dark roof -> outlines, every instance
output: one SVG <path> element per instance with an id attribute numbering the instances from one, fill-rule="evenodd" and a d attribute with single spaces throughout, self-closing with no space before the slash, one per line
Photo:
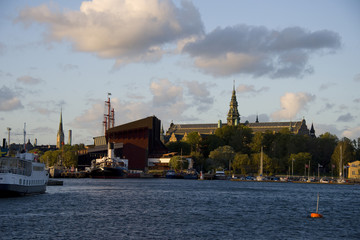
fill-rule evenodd
<path id="1" fill-rule="evenodd" d="M 142 128 L 153 129 L 153 123 L 155 119 L 158 119 L 154 116 L 150 116 L 152 117 L 149 117 L 135 121 L 125 124 L 114 127 L 107 130 L 107 134 L 130 130 L 135 129 Z"/>

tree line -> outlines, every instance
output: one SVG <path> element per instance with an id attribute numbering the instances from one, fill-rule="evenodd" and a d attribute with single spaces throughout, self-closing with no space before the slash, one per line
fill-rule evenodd
<path id="1" fill-rule="evenodd" d="M 319 169 L 322 174 L 337 176 L 340 170 L 340 158 L 342 158 L 343 165 L 360 158 L 360 137 L 356 140 L 351 140 L 347 138 L 338 139 L 336 135 L 331 134 L 327 132 L 317 137 L 311 137 L 307 135 L 299 135 L 291 133 L 288 129 L 282 129 L 281 131 L 274 133 L 270 131 L 253 133 L 249 127 L 242 125 L 237 126 L 225 126 L 216 130 L 215 134 L 202 137 L 198 132 L 193 132 L 188 134 L 185 140 L 177 142 L 168 142 L 166 145 L 171 152 L 182 152 L 183 155 L 190 155 L 194 161 L 194 167 L 199 171 L 209 171 L 215 169 L 230 169 L 239 174 L 247 175 L 249 174 L 254 175 L 258 173 L 260 162 L 260 152 L 263 147 L 263 169 L 265 175 L 288 174 L 293 173 L 297 175 L 304 175 L 306 171 L 310 171 L 311 176 Z"/>
<path id="2" fill-rule="evenodd" d="M 73 145 L 63 145 L 60 149 L 52 151 L 49 151 L 43 152 L 38 149 L 33 149 L 29 152 L 37 153 L 40 157 L 40 161 L 46 164 L 46 166 L 50 167 L 55 166 L 63 166 L 67 168 L 73 167 L 77 167 L 78 165 L 78 151 L 81 150 L 85 149 L 85 145 L 83 144 L 77 144 Z"/>

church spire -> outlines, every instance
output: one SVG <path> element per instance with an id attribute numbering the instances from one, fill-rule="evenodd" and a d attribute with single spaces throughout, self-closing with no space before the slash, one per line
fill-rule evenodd
<path id="1" fill-rule="evenodd" d="M 240 115 L 238 111 L 238 105 L 236 97 L 235 85 L 235 81 L 234 79 L 232 95 L 230 104 L 230 108 L 227 116 L 227 124 L 233 126 L 235 126 L 239 124 L 240 122 Z"/>
<path id="2" fill-rule="evenodd" d="M 61 111 L 60 118 L 59 129 L 57 135 L 57 145 L 56 145 L 58 149 L 59 147 L 59 150 L 64 143 L 64 134 L 63 130 L 62 115 L 62 108 Z"/>
<path id="3" fill-rule="evenodd" d="M 311 128 L 309 133 L 311 137 L 315 138 L 316 137 L 315 132 L 315 130 L 312 122 Z"/>

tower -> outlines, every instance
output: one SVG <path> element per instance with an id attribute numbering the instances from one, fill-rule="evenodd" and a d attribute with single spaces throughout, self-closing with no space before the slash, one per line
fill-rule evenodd
<path id="1" fill-rule="evenodd" d="M 233 126 L 237 126 L 240 122 L 240 115 L 238 111 L 238 105 L 236 97 L 235 84 L 236 83 L 234 83 L 231 100 L 230 104 L 230 108 L 227 116 L 227 125 Z"/>
<path id="2" fill-rule="evenodd" d="M 59 129 L 57 135 L 57 142 L 56 146 L 59 150 L 64 144 L 64 134 L 63 130 L 62 115 L 62 109 L 61 111 L 60 118 Z"/>
<path id="3" fill-rule="evenodd" d="M 316 137 L 315 132 L 315 130 L 312 122 L 311 128 L 309 134 L 311 137 L 315 138 Z"/>

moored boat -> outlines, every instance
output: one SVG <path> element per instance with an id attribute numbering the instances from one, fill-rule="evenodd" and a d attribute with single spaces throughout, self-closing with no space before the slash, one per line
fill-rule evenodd
<path id="1" fill-rule="evenodd" d="M 123 159 L 114 156 L 114 149 L 113 144 L 109 143 L 108 154 L 109 155 L 98 159 L 92 160 L 92 163 L 90 171 L 89 176 L 93 178 L 123 178 L 127 177 L 128 164 L 128 160 L 127 159 Z"/>
<path id="2" fill-rule="evenodd" d="M 0 157 L 0 197 L 17 196 L 35 194 L 45 193 L 49 175 L 45 168 L 45 163 L 36 162 L 35 154 L 30 153 L 23 153 L 18 155 L 15 157 Z"/>

